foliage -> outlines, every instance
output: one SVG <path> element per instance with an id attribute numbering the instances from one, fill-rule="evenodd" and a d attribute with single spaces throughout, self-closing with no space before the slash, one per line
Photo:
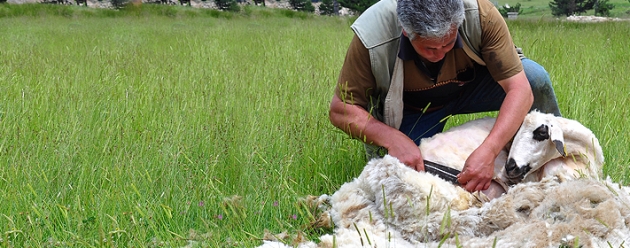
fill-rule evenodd
<path id="1" fill-rule="evenodd" d="M 595 4 L 597 0 L 553 0 L 549 3 L 549 7 L 550 7 L 554 16 L 563 16 L 561 15 L 568 16 L 584 13 L 589 10 L 593 9 Z"/>
<path id="2" fill-rule="evenodd" d="M 600 16 L 610 16 L 610 10 L 612 10 L 615 6 L 614 4 L 610 3 L 609 4 L 609 0 L 600 0 L 598 1 L 597 1 L 594 7 L 595 15 Z"/>
<path id="3" fill-rule="evenodd" d="M 522 4 L 518 3 L 512 6 L 511 6 L 508 4 L 506 4 L 502 6 L 498 9 L 501 14 L 503 17 L 507 17 L 509 15 L 506 13 L 511 12 L 518 12 L 520 15 L 522 12 L 521 5 Z"/>
<path id="4" fill-rule="evenodd" d="M 240 11 L 240 7 L 237 2 L 236 0 L 214 0 L 215 3 L 218 9 L 224 11 L 234 12 L 238 12 Z"/>
<path id="5" fill-rule="evenodd" d="M 294 10 L 306 12 L 313 12 L 316 10 L 315 9 L 311 1 L 309 0 L 289 0 L 289 3 Z"/>
<path id="6" fill-rule="evenodd" d="M 0 0 L 0 4 L 5 3 L 8 1 L 6 0 Z"/>
<path id="7" fill-rule="evenodd" d="M 131 1 L 129 0 L 110 0 L 112 5 L 115 9 L 120 9 L 124 7 Z"/>
<path id="8" fill-rule="evenodd" d="M 377 2 L 379 1 L 377 0 L 338 0 L 339 5 L 343 7 L 347 8 L 357 13 L 361 13 L 365 11 L 368 8 Z"/>
<path id="9" fill-rule="evenodd" d="M 321 5 L 320 3 L 319 9 L 320 15 L 338 15 L 338 10 L 336 13 L 335 8 L 335 4 L 337 4 L 336 1 L 330 0 L 322 0 Z"/>

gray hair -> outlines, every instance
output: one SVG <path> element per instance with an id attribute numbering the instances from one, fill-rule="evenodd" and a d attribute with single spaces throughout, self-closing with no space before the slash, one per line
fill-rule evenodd
<path id="1" fill-rule="evenodd" d="M 403 28 L 410 40 L 414 40 L 418 36 L 425 38 L 442 38 L 448 35 L 453 26 L 458 27 L 463 23 L 464 17 L 464 5 L 462 0 L 398 0 L 397 9 L 398 18 Z"/>

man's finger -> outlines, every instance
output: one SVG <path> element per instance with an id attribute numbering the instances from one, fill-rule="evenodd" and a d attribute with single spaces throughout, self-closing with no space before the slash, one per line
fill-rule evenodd
<path id="1" fill-rule="evenodd" d="M 464 188 L 465 189 L 470 192 L 474 192 L 473 191 L 476 187 L 477 183 L 473 180 L 469 180 L 471 181 L 468 181 L 463 184 L 462 184 Z"/>
<path id="2" fill-rule="evenodd" d="M 467 184 L 466 190 L 470 192 L 474 192 L 477 186 L 477 184 L 476 183 L 470 184 L 471 183 Z"/>
<path id="3" fill-rule="evenodd" d="M 485 190 L 489 189 L 492 182 L 492 180 L 489 180 L 485 185 L 483 189 L 484 190 Z"/>
<path id="4" fill-rule="evenodd" d="M 457 175 L 457 181 L 461 184 L 459 185 L 464 185 L 468 183 L 469 181 L 469 179 L 467 175 L 465 174 L 468 174 L 464 171 L 461 172 L 461 173 Z"/>
<path id="5" fill-rule="evenodd" d="M 424 164 L 422 161 L 416 165 L 416 171 L 425 171 Z"/>
<path id="6" fill-rule="evenodd" d="M 484 188 L 485 184 L 478 183 L 476 186 L 474 191 L 472 192 L 476 191 L 480 191 L 484 190 Z"/>

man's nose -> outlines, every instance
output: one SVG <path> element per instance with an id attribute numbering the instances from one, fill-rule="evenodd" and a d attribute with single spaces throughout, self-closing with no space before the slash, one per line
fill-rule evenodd
<path id="1" fill-rule="evenodd" d="M 445 51 L 441 50 L 436 50 L 438 51 L 434 51 L 433 56 L 437 61 L 442 60 L 444 57 L 446 53 Z"/>

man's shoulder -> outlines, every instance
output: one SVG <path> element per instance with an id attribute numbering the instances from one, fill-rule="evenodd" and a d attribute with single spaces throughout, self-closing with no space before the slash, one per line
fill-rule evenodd
<path id="1" fill-rule="evenodd" d="M 480 16 L 481 17 L 490 17 L 497 18 L 497 16 L 493 14 L 498 13 L 498 10 L 494 4 L 488 0 L 476 0 L 478 1 L 478 5 Z M 499 13 L 499 17 L 501 17 L 500 15 Z"/>
<path id="2" fill-rule="evenodd" d="M 396 0 L 381 0 L 369 8 L 353 23 L 351 27 L 355 33 L 361 40 L 365 46 L 368 49 L 398 40 L 402 31 L 402 28 L 399 23 L 396 11 Z"/>

